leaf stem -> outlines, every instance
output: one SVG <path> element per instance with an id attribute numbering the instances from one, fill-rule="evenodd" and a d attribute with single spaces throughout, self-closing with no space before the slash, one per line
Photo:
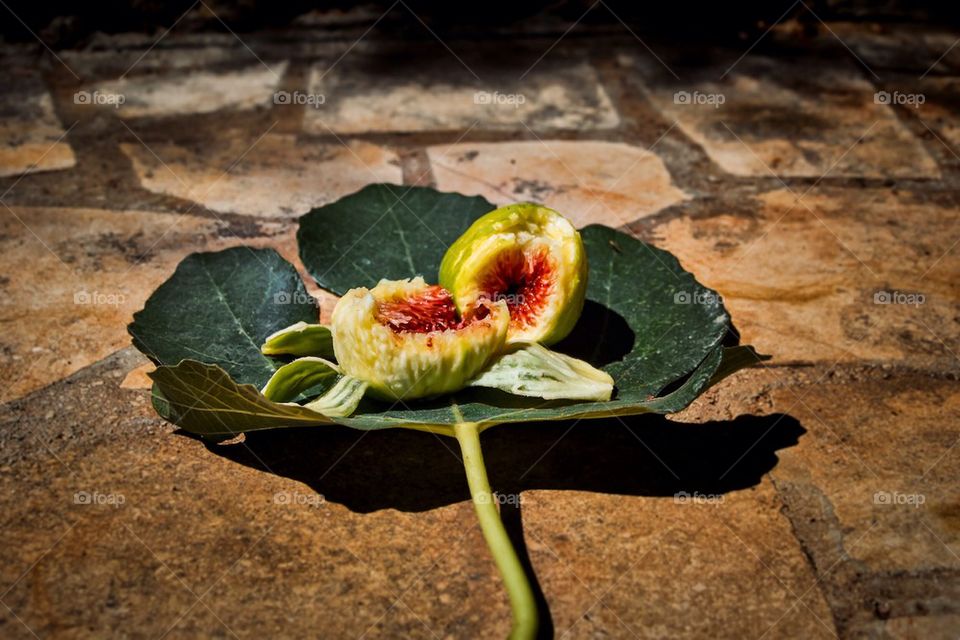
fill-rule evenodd
<path id="1" fill-rule="evenodd" d="M 529 640 L 536 637 L 538 626 L 538 616 L 536 604 L 530 583 L 504 527 L 489 483 L 481 449 L 479 436 L 480 430 L 477 424 L 464 422 L 455 425 L 454 430 L 463 455 L 463 462 L 471 495 L 484 537 L 504 582 L 512 609 L 513 625 L 509 638 L 513 640 Z"/>

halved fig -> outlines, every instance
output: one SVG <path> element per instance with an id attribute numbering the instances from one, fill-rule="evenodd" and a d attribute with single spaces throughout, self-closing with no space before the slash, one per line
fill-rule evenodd
<path id="1" fill-rule="evenodd" d="M 333 312 L 331 328 L 335 355 L 344 373 L 367 382 L 371 394 L 382 399 L 405 400 L 439 395 L 460 390 L 501 351 L 505 343 L 510 317 L 505 301 L 479 300 L 459 313 L 449 292 L 441 286 L 427 285 L 421 276 L 410 280 L 382 281 L 373 289 L 361 288 L 351 289 L 340 299 Z"/>
<path id="2" fill-rule="evenodd" d="M 509 341 L 537 342 L 548 345 L 558 342 L 572 330 L 580 315 L 584 304 L 588 273 L 587 256 L 579 233 L 567 219 L 550 209 L 530 202 L 502 207 L 481 217 L 448 249 L 442 261 L 439 276 L 440 283 L 450 291 L 459 310 L 468 309 L 482 300 L 506 301 L 510 312 Z"/>

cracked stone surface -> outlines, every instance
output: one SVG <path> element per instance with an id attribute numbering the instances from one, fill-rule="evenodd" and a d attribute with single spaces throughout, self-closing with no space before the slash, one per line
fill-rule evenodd
<path id="1" fill-rule="evenodd" d="M 125 143 L 120 148 L 130 158 L 144 189 L 198 203 L 213 211 L 265 217 L 294 217 L 360 189 L 367 184 L 381 182 L 398 183 L 402 182 L 402 170 L 396 153 L 379 146 L 359 141 L 347 145 L 298 142 L 294 136 L 268 133 L 258 138 L 232 137 L 222 141 L 203 140 L 193 145 Z"/>
<path id="2" fill-rule="evenodd" d="M 421 131 L 470 128 L 487 129 L 522 129 L 524 125 L 534 129 L 583 130 L 612 128 L 618 124 L 619 118 L 594 69 L 585 62 L 548 60 L 536 65 L 521 79 L 524 69 L 512 62 L 512 66 L 493 68 L 485 61 L 458 62 L 447 57 L 428 61 L 408 60 L 403 72 L 385 76 L 371 74 L 369 70 L 385 63 L 382 57 L 366 59 L 360 55 L 345 58 L 334 66 L 320 65 L 311 71 L 308 95 L 325 97 L 321 108 L 307 110 L 303 127 L 310 133 L 324 134 L 331 130 L 339 134 L 364 132 Z M 385 64 L 403 65 L 405 57 L 401 55 Z"/>
<path id="3" fill-rule="evenodd" d="M 0 281 L 0 312 L 2 375 L 5 382 L 2 401 L 9 401 L 81 369 L 130 344 L 126 325 L 156 286 L 170 276 L 179 260 L 192 251 L 218 249 L 237 244 L 258 244 L 238 237 L 238 230 L 225 223 L 208 219 L 151 212 L 93 210 L 89 209 L 14 207 L 0 221 L 0 262 L 6 275 Z M 273 228 L 274 246 L 280 245 L 279 229 Z M 30 264 L 27 274 L 20 265 Z M 290 255 L 291 246 L 283 252 Z"/>
<path id="4" fill-rule="evenodd" d="M 294 238 L 297 214 L 376 181 L 482 194 L 497 204 L 530 198 L 584 223 L 612 224 L 676 255 L 687 269 L 722 295 L 741 338 L 774 359 L 725 380 L 676 416 L 499 427 L 484 433 L 483 448 L 508 529 L 522 543 L 550 609 L 545 619 L 557 638 L 955 638 L 960 627 L 960 421 L 959 160 L 954 32 L 938 26 L 780 24 L 723 79 L 747 42 L 719 51 L 642 35 L 658 63 L 626 29 L 552 23 L 524 37 L 465 34 L 441 44 L 426 30 L 404 44 L 367 29 L 378 16 L 344 13 L 331 31 L 316 14 L 291 28 L 241 34 L 194 32 L 182 25 L 157 42 L 156 34 L 96 34 L 79 50 L 58 50 L 66 67 L 37 45 L 5 45 L 0 139 L 11 160 L 0 171 L 0 562 L 0 634 L 4 638 L 156 638 L 265 637 L 466 638 L 507 636 L 509 607 L 473 514 L 454 442 L 416 431 L 358 432 L 339 427 L 252 433 L 232 444 L 203 444 L 162 421 L 150 406 L 149 362 L 128 344 L 129 318 L 186 253 L 243 245 L 275 248 L 304 274 Z M 725 93 L 718 109 L 673 103 L 677 90 Z M 874 103 L 875 91 L 923 93 L 920 107 Z M 307 282 L 327 322 L 336 299 Z M 124 93 L 124 105 L 92 104 L 95 91 Z M 71 133 L 29 174 L 29 166 L 69 127 Z M 294 93 L 325 96 L 317 107 L 292 103 Z M 289 92 L 292 104 L 273 104 L 275 91 Z M 89 105 L 75 102 L 77 91 L 92 93 Z"/>
<path id="5" fill-rule="evenodd" d="M 546 140 L 514 143 L 465 143 L 427 148 L 427 152 L 438 189 L 480 195 L 497 204 L 525 201 L 539 202 L 557 210 L 570 218 L 578 227 L 596 223 L 617 227 L 680 202 L 689 196 L 674 185 L 661 159 L 653 152 L 621 143 Z"/>
<path id="6" fill-rule="evenodd" d="M 0 177 L 13 176 L 27 173 L 52 171 L 69 168 L 75 165 L 75 155 L 66 137 L 66 132 L 54 110 L 52 98 L 38 74 L 15 67 L 18 60 L 1 58 L 0 80 L 6 88 L 0 96 Z"/>
<path id="7" fill-rule="evenodd" d="M 269 65 L 261 62 L 238 70 L 174 72 L 157 77 L 132 75 L 87 86 L 83 89 L 78 101 L 95 109 L 114 109 L 122 118 L 157 118 L 188 114 L 209 113 L 226 109 L 245 110 L 268 107 L 273 104 L 274 95 L 287 67 L 286 60 Z"/>
<path id="8" fill-rule="evenodd" d="M 952 552 L 960 543 L 960 494 L 951 479 L 956 477 L 958 460 L 950 454 L 960 439 L 960 427 L 954 419 L 960 409 L 960 397 L 955 380 L 892 375 L 886 380 L 864 382 L 829 379 L 819 383 L 826 387 L 824 393 L 812 393 L 810 388 L 776 390 L 773 401 L 797 405 L 790 413 L 803 423 L 816 426 L 797 448 L 784 452 L 773 474 L 777 482 L 816 487 L 835 515 L 848 561 L 873 572 L 960 570 L 960 559 Z"/>
<path id="9" fill-rule="evenodd" d="M 750 55 L 730 65 L 698 70 L 694 76 L 682 69 L 680 81 L 670 77 L 651 80 L 650 98 L 668 122 L 676 122 L 681 130 L 704 149 L 708 156 L 727 172 L 739 176 L 805 176 L 817 178 L 826 174 L 844 176 L 937 178 L 940 174 L 936 163 L 902 123 L 890 106 L 875 99 L 876 89 L 849 64 L 823 65 L 814 60 L 791 62 Z M 625 59 L 626 66 L 632 66 L 632 58 Z"/>
<path id="10" fill-rule="evenodd" d="M 233 629 L 264 634 L 342 634 L 342 623 L 316 602 L 352 601 L 351 629 L 376 637 L 447 635 L 507 634 L 508 608 L 472 513 L 458 460 L 445 443 L 425 434 L 390 431 L 365 435 L 345 429 L 303 430 L 227 446 L 209 446 L 175 433 L 152 412 L 145 393 L 120 388 L 125 372 L 144 360 L 130 348 L 4 409 L 0 434 L 0 482 L 5 492 L 17 488 L 20 497 L 2 515 L 9 543 L 1 548 L 4 583 L 16 583 L 4 599 L 31 628 L 42 634 L 88 629 L 105 636 L 133 626 L 142 634 L 217 635 Z M 522 487 L 523 526 L 530 555 L 553 607 L 556 633 L 591 638 L 600 628 L 627 628 L 641 634 L 693 636 L 708 632 L 718 617 L 694 618 L 683 614 L 693 603 L 713 611 L 737 634 L 759 635 L 772 626 L 778 636 L 830 637 L 830 612 L 790 532 L 772 485 L 760 475 L 771 466 L 775 449 L 796 437 L 797 427 L 785 425 L 783 439 L 749 456 L 731 482 L 760 485 L 702 503 L 663 497 L 681 487 L 695 497 L 708 491 L 690 476 L 685 440 L 699 433 L 717 446 L 729 437 L 744 443 L 768 427 L 747 419 L 738 429 L 706 424 L 595 423 L 568 434 L 530 474 L 520 477 L 568 427 L 548 424 L 518 433 L 498 428 L 485 438 L 487 453 L 505 493 Z M 433 461 L 429 478 L 410 475 L 425 456 Z M 727 446 L 713 468 L 728 465 L 739 452 Z M 39 570 L 17 584 L 16 578 L 39 557 Z M 321 472 L 349 450 L 350 463 Z M 454 606 L 462 601 L 485 602 L 483 610 Z M 94 416 L 105 425 L 97 431 L 82 429 Z M 425 538 L 444 539 L 446 544 L 424 549 Z M 314 451 L 309 460 L 290 454 L 295 449 Z M 688 480 L 674 480 L 662 464 Z M 610 475 L 611 465 L 625 473 Z"/>
<path id="11" fill-rule="evenodd" d="M 715 215 L 703 220 L 676 218 L 650 231 L 651 240 L 675 253 L 686 267 L 721 294 L 744 341 L 756 345 L 760 351 L 787 361 L 822 361 L 887 360 L 945 367 L 955 366 L 958 343 L 957 313 L 960 308 L 960 292 L 953 276 L 960 267 L 957 256 L 951 249 L 956 218 L 953 202 L 938 203 L 925 201 L 914 193 L 892 193 L 887 190 L 840 191 L 817 189 L 807 194 L 780 189 L 760 195 L 756 217 L 725 214 L 722 205 L 714 205 Z"/>

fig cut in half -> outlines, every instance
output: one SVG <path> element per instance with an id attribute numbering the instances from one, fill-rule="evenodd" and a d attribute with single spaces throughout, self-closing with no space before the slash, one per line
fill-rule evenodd
<path id="1" fill-rule="evenodd" d="M 334 353 L 344 373 L 367 382 L 372 396 L 388 400 L 409 400 L 454 392 L 462 388 L 488 364 L 504 347 L 510 318 L 507 304 L 501 301 L 481 300 L 459 313 L 449 292 L 441 286 L 427 285 L 421 276 L 411 280 L 381 281 L 375 288 L 352 288 L 338 302 L 333 312 L 331 328 Z"/>
<path id="2" fill-rule="evenodd" d="M 459 310 L 469 309 L 483 300 L 505 301 L 510 311 L 509 341 L 538 342 L 547 345 L 556 343 L 570 333 L 580 316 L 585 300 L 588 271 L 587 256 L 579 233 L 567 219 L 551 209 L 531 203 L 520 203 L 499 208 L 479 218 L 449 248 L 442 261 L 439 276 L 440 284 L 450 291 Z"/>

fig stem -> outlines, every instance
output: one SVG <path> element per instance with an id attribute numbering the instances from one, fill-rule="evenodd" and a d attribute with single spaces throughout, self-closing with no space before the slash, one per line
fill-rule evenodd
<path id="1" fill-rule="evenodd" d="M 500 573 L 507 591 L 513 615 L 513 625 L 509 638 L 513 640 L 530 640 L 536 637 L 538 626 L 538 614 L 533 592 L 527 576 L 505 529 L 498 510 L 497 504 L 491 489 L 483 459 L 479 436 L 480 430 L 476 423 L 463 422 L 455 425 L 454 430 L 463 455 L 463 463 L 471 495 L 484 537 Z"/>

